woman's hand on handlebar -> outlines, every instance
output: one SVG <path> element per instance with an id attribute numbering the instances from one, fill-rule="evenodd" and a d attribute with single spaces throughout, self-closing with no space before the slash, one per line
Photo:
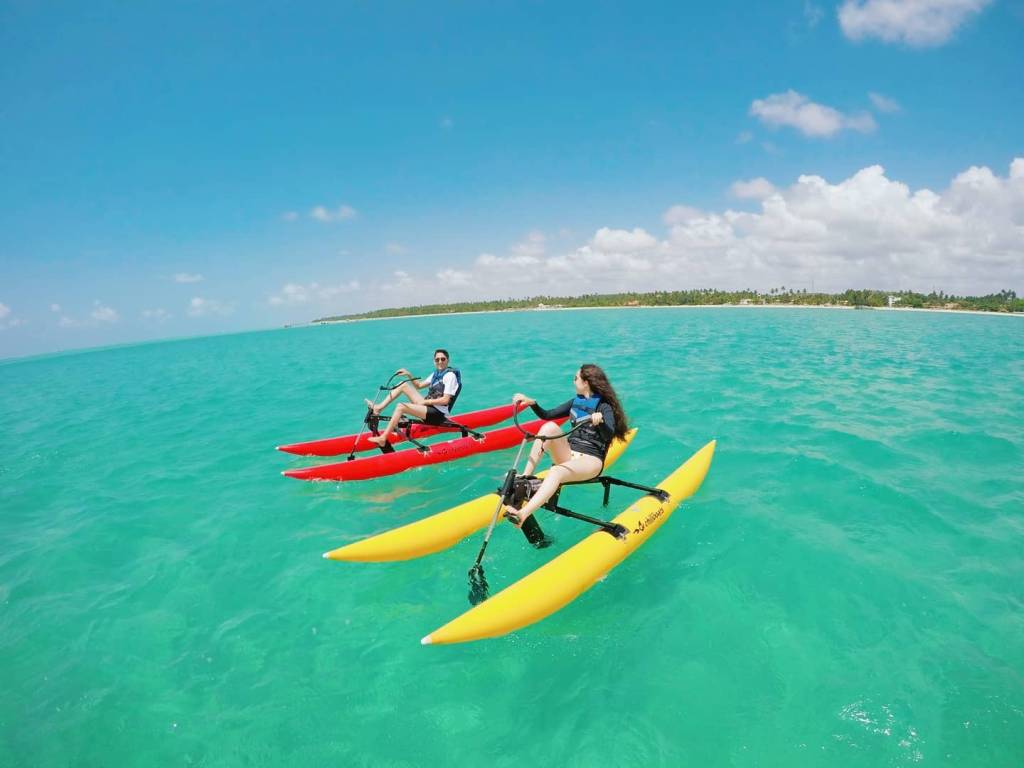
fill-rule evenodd
<path id="1" fill-rule="evenodd" d="M 526 406 L 529 406 L 535 404 L 535 400 L 521 393 L 514 394 L 512 399 L 513 403 L 521 403 Z"/>
<path id="2" fill-rule="evenodd" d="M 600 412 L 596 412 L 591 415 L 591 424 L 595 426 L 600 425 L 603 421 L 603 416 Z"/>

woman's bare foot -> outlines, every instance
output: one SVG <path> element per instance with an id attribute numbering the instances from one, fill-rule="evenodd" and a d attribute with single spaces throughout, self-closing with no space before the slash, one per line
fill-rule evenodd
<path id="1" fill-rule="evenodd" d="M 366 439 L 370 442 L 380 447 L 383 447 L 387 441 L 387 436 L 382 434 L 380 435 L 370 436 Z"/>
<path id="2" fill-rule="evenodd" d="M 511 506 L 506 505 L 504 514 L 505 518 L 520 528 L 525 521 L 530 515 L 523 515 L 521 511 Z"/>
<path id="3" fill-rule="evenodd" d="M 372 401 L 368 399 L 363 399 L 366 405 L 375 415 L 379 415 L 383 407 L 380 404 L 376 404 Z"/>

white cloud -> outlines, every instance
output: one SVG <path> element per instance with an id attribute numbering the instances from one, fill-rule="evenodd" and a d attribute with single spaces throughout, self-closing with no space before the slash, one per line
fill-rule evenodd
<path id="1" fill-rule="evenodd" d="M 662 214 L 662 219 L 665 224 L 671 226 L 679 224 L 683 224 L 693 219 L 700 218 L 704 215 L 699 209 L 684 205 L 673 205 Z"/>
<path id="2" fill-rule="evenodd" d="M 280 293 L 269 298 L 269 304 L 279 306 L 289 304 L 301 304 L 309 302 L 309 292 L 306 287 L 300 284 L 290 283 L 284 285 Z"/>
<path id="3" fill-rule="evenodd" d="M 815 28 L 824 16 L 824 12 L 821 7 L 810 2 L 805 1 L 803 11 L 805 20 L 809 28 Z"/>
<path id="4" fill-rule="evenodd" d="M 350 280 L 350 281 L 319 287 L 318 288 L 318 295 L 321 300 L 329 300 L 339 295 L 356 292 L 359 291 L 361 286 L 359 280 Z"/>
<path id="5" fill-rule="evenodd" d="M 528 233 L 525 239 L 512 246 L 511 250 L 513 254 L 524 256 L 541 256 L 545 253 L 546 245 L 546 237 L 542 232 L 534 230 Z"/>
<path id="6" fill-rule="evenodd" d="M 99 300 L 94 300 L 92 308 L 87 318 L 83 320 L 64 313 L 62 306 L 57 303 L 51 303 L 49 307 L 50 311 L 58 315 L 57 325 L 61 328 L 85 328 L 94 327 L 105 324 L 112 324 L 120 321 L 120 315 L 116 310 Z"/>
<path id="7" fill-rule="evenodd" d="M 954 177 L 945 190 L 916 189 L 887 176 L 881 166 L 869 166 L 834 184 L 819 176 L 805 175 L 763 199 L 757 212 L 688 210 L 687 216 L 665 216 L 671 222 L 660 241 L 642 230 L 599 230 L 589 243 L 570 251 L 547 256 L 481 254 L 469 267 L 443 266 L 432 278 L 414 279 L 410 275 L 386 288 L 398 291 L 392 303 L 429 295 L 445 301 L 488 297 L 705 287 L 766 288 L 781 284 L 825 290 L 867 286 L 929 290 L 934 286 L 951 292 L 981 294 L 1007 288 L 1024 290 L 1024 158 L 1014 159 L 1007 176 L 1000 176 L 985 167 L 972 167 Z"/>
<path id="8" fill-rule="evenodd" d="M 0 331 L 10 328 L 14 328 L 22 325 L 22 321 L 18 317 L 13 317 L 11 308 L 0 301 Z"/>
<path id="9" fill-rule="evenodd" d="M 900 104 L 896 101 L 883 95 L 874 92 L 870 92 L 869 97 L 875 107 L 879 112 L 888 113 L 900 112 L 901 108 Z"/>
<path id="10" fill-rule="evenodd" d="M 989 4 L 991 0 L 845 0 L 838 12 L 839 24 L 847 38 L 857 41 L 867 38 L 874 38 L 891 43 L 903 43 L 916 47 L 938 46 L 948 41 L 959 27 Z"/>
<path id="11" fill-rule="evenodd" d="M 862 133 L 871 133 L 877 129 L 877 124 L 873 116 L 867 112 L 861 112 L 844 116 L 844 127 Z"/>
<path id="12" fill-rule="evenodd" d="M 408 253 L 409 249 L 405 246 L 396 242 L 387 242 L 385 248 L 386 252 L 391 255 L 403 255 Z"/>
<path id="13" fill-rule="evenodd" d="M 758 177 L 747 181 L 740 180 L 733 183 L 730 187 L 730 193 L 734 196 L 741 199 L 756 199 L 761 200 L 771 195 L 776 191 L 774 185 L 770 182 L 762 177 Z"/>
<path id="14" fill-rule="evenodd" d="M 793 127 L 805 135 L 813 137 L 831 137 L 845 129 L 871 133 L 876 127 L 874 119 L 868 114 L 845 115 L 836 109 L 810 101 L 805 95 L 790 90 L 783 93 L 769 95 L 764 99 L 753 100 L 748 114 L 758 118 L 764 123 L 773 127 L 784 126 Z"/>
<path id="15" fill-rule="evenodd" d="M 308 213 L 309 218 L 324 223 L 332 223 L 354 219 L 359 214 L 354 208 L 346 204 L 342 204 L 335 208 L 331 208 L 321 205 L 314 206 Z M 296 211 L 287 211 L 282 213 L 280 218 L 286 222 L 292 223 L 297 221 L 302 217 L 300 213 Z"/>
<path id="16" fill-rule="evenodd" d="M 607 253 L 629 253 L 653 248 L 658 244 L 658 240 L 641 228 L 636 228 L 631 231 L 606 228 L 600 229 L 596 232 L 591 244 L 596 251 Z"/>
<path id="17" fill-rule="evenodd" d="M 282 287 L 281 291 L 268 299 L 268 303 L 273 306 L 280 306 L 299 305 L 314 302 L 324 302 L 329 301 L 340 295 L 355 292 L 360 289 L 360 282 L 355 280 L 334 284 L 322 285 L 317 282 L 313 282 L 306 285 L 295 283 L 288 283 Z"/>
<path id="18" fill-rule="evenodd" d="M 1024 161 L 1018 160 L 1021 178 L 999 178 L 986 168 L 972 168 L 957 177 L 941 195 L 926 189 L 912 191 L 906 184 L 888 179 L 880 166 L 868 167 L 836 185 L 816 176 L 801 176 L 792 186 L 764 200 L 761 213 L 749 214 L 729 211 L 670 230 L 668 251 L 686 263 L 694 276 L 704 275 L 712 282 L 744 280 L 759 274 L 770 281 L 818 278 L 818 286 L 830 281 L 835 288 L 866 284 L 899 287 L 942 285 L 948 290 L 983 291 L 1022 284 L 1024 270 Z"/>
<path id="19" fill-rule="evenodd" d="M 234 304 L 199 297 L 193 297 L 190 301 L 186 310 L 186 314 L 191 317 L 200 317 L 212 315 L 218 315 L 223 316 L 230 315 L 234 310 Z"/>
<path id="20" fill-rule="evenodd" d="M 537 256 L 528 254 L 517 254 L 512 256 L 504 257 L 488 253 L 482 253 L 475 260 L 475 264 L 497 270 L 506 270 L 517 271 L 521 269 L 534 267 L 542 262 L 541 258 Z"/>
<path id="21" fill-rule="evenodd" d="M 492 286 L 493 290 L 501 295 L 508 295 L 507 291 L 534 285 L 552 272 L 552 260 L 526 254 L 519 254 L 505 257 L 484 253 L 477 257 L 469 276 L 459 281 L 463 285 L 477 285 L 481 283 Z"/>
<path id="22" fill-rule="evenodd" d="M 163 308 L 157 308 L 155 309 L 146 309 L 141 312 L 141 318 L 148 320 L 152 320 L 158 322 L 163 322 L 171 318 L 173 316 Z"/>
<path id="23" fill-rule="evenodd" d="M 449 286 L 467 286 L 471 284 L 472 275 L 468 272 L 454 269 L 444 269 L 437 273 L 437 277 L 442 284 Z"/>
<path id="24" fill-rule="evenodd" d="M 202 275 L 194 273 L 178 272 L 173 277 L 174 282 L 182 284 L 191 284 L 200 282 L 204 279 Z"/>
<path id="25" fill-rule="evenodd" d="M 397 270 L 393 272 L 393 276 L 395 279 L 395 283 L 386 284 L 385 288 L 402 289 L 411 288 L 415 282 L 411 275 L 405 271 L 401 270 Z"/>
<path id="26" fill-rule="evenodd" d="M 316 206 L 310 212 L 310 217 L 318 221 L 326 223 L 348 220 L 354 218 L 357 214 L 356 210 L 348 205 L 342 204 L 336 209 L 330 210 L 323 206 Z"/>
<path id="27" fill-rule="evenodd" d="M 119 315 L 117 311 L 110 307 L 105 305 L 97 299 L 94 303 L 94 308 L 90 315 L 95 321 L 103 323 L 113 323 L 119 321 Z"/>
<path id="28" fill-rule="evenodd" d="M 753 138 L 752 132 L 748 131 L 743 131 L 736 137 L 736 144 L 745 144 L 750 142 Z"/>

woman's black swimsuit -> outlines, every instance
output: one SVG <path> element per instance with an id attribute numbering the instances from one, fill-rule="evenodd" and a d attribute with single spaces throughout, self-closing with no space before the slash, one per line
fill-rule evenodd
<path id="1" fill-rule="evenodd" d="M 596 411 L 602 414 L 603 420 L 599 425 L 586 424 L 569 435 L 567 439 L 571 450 L 596 457 L 604 461 L 609 446 L 615 431 L 615 419 L 612 407 L 602 400 L 598 405 Z M 574 401 L 570 400 L 552 409 L 544 409 L 535 403 L 530 407 L 540 419 L 554 419 L 569 415 Z"/>

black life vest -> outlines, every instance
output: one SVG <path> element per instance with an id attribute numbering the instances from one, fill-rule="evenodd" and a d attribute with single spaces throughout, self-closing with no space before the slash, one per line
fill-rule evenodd
<path id="1" fill-rule="evenodd" d="M 607 453 L 610 442 L 605 439 L 598 428 L 590 424 L 586 424 L 570 434 L 567 439 L 571 449 L 591 455 L 597 456 L 603 460 Z M 574 420 L 596 413 L 602 400 L 597 396 L 587 398 L 577 395 L 570 404 L 570 417 Z"/>
<path id="2" fill-rule="evenodd" d="M 435 370 L 431 377 L 427 394 L 427 399 L 436 399 L 444 396 L 444 388 L 443 379 L 444 375 L 450 371 L 455 374 L 457 382 L 457 388 L 455 393 L 451 397 L 447 406 L 449 413 L 454 410 L 455 403 L 462 390 L 461 370 L 451 367 L 447 367 L 441 371 Z"/>

